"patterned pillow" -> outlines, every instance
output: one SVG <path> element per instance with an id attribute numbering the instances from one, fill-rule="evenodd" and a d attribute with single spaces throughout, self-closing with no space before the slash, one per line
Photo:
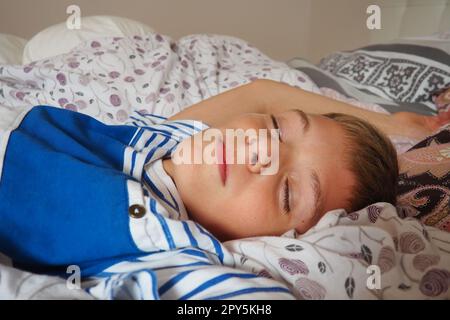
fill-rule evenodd
<path id="1" fill-rule="evenodd" d="M 413 216 L 421 220 L 424 224 L 436 227 L 446 231 L 450 232 L 450 125 L 448 125 L 433 135 L 420 142 L 403 154 L 399 155 L 399 159 L 400 173 L 398 187 L 398 212 L 401 217 Z"/>
<path id="2" fill-rule="evenodd" d="M 440 49 L 424 46 L 408 44 L 393 44 L 377 44 L 349 51 L 334 52 L 320 61 L 318 67 L 337 78 L 342 79 L 347 83 L 360 90 L 371 93 L 372 95 L 398 103 L 400 108 L 396 110 L 388 107 L 387 110 L 393 112 L 401 110 L 417 112 L 427 114 L 435 114 L 438 110 L 430 95 L 437 90 L 450 86 L 450 55 Z"/>

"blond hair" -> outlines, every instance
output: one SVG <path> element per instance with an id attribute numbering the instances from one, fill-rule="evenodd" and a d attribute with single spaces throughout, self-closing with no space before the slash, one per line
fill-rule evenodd
<path id="1" fill-rule="evenodd" d="M 386 136 L 373 126 L 367 122 L 354 116 L 337 113 L 329 113 L 322 115 L 328 118 L 336 121 L 344 129 L 347 142 L 345 146 L 346 150 L 346 163 L 349 170 L 355 174 L 356 180 L 353 193 L 348 200 L 348 206 L 351 211 L 359 210 L 375 202 L 387 202 L 396 205 L 398 174 L 399 170 L 398 166 L 397 153 L 391 142 Z"/>

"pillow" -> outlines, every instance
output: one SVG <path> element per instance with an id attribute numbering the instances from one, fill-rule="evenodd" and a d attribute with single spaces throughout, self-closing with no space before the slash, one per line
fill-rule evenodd
<path id="1" fill-rule="evenodd" d="M 146 25 L 136 21 L 120 17 L 104 16 L 81 17 L 81 28 L 71 30 L 66 27 L 66 22 L 51 26 L 35 35 L 25 46 L 23 57 L 23 64 L 27 64 L 34 61 L 43 59 L 68 52 L 80 43 L 95 38 L 101 37 L 139 35 L 141 36 L 153 31 L 153 29 Z"/>
<path id="2" fill-rule="evenodd" d="M 0 34 L 0 63 L 11 64 L 22 64 L 22 56 L 24 48 L 27 42 L 27 40 L 21 38 L 16 36 L 5 34 Z"/>
<path id="3" fill-rule="evenodd" d="M 450 86 L 450 55 L 444 51 L 433 47 L 419 45 L 391 43 L 373 45 L 350 51 L 335 52 L 322 59 L 318 66 L 322 70 L 338 79 L 343 80 L 357 90 L 366 92 L 373 96 L 392 101 L 400 105 L 402 109 L 386 109 L 391 112 L 402 111 L 409 111 L 427 114 L 434 114 L 438 111 L 431 98 L 431 94 L 437 90 Z"/>
<path id="4" fill-rule="evenodd" d="M 399 161 L 400 173 L 398 187 L 397 207 L 400 217 L 406 217 L 411 216 L 420 219 L 424 224 L 435 227 L 450 232 L 450 123 L 438 132 L 420 142 L 403 154 L 399 155 Z"/>

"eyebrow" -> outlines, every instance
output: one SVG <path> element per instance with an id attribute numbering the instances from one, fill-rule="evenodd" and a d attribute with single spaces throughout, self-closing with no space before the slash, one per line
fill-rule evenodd
<path id="1" fill-rule="evenodd" d="M 303 129 L 305 132 L 306 133 L 310 127 L 310 122 L 308 116 L 307 117 L 306 113 L 299 109 L 290 109 L 293 111 L 298 115 L 299 115 L 303 124 Z"/>
<path id="2" fill-rule="evenodd" d="M 311 185 L 313 190 L 314 200 L 314 215 L 312 216 L 316 217 L 319 216 L 322 210 L 323 210 L 324 204 L 322 191 L 321 184 L 317 173 L 314 169 L 311 172 Z"/>

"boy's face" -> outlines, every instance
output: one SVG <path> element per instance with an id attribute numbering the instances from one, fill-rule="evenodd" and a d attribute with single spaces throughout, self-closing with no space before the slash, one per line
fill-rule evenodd
<path id="1" fill-rule="evenodd" d="M 271 153 L 273 147 L 269 138 L 267 148 L 257 148 L 256 152 L 250 154 L 251 146 L 256 140 L 246 139 L 244 143 L 234 144 L 234 148 L 226 143 L 224 148 L 227 159 L 234 159 L 233 164 L 209 164 L 204 162 L 200 164 L 176 164 L 170 159 L 164 161 L 164 167 L 175 183 L 191 219 L 195 220 L 222 241 L 255 236 L 278 236 L 294 228 L 302 234 L 316 224 L 325 212 L 338 208 L 346 208 L 355 180 L 354 175 L 346 168 L 344 158 L 344 131 L 336 121 L 327 118 L 291 110 L 271 116 L 262 114 L 246 114 L 234 119 L 219 129 L 223 134 L 223 140 L 226 141 L 226 129 L 266 129 L 268 133 L 278 125 L 281 135 L 277 153 Z M 217 152 L 224 146 L 219 142 L 214 141 L 195 146 L 195 136 L 180 143 L 176 149 L 189 145 L 202 151 L 218 145 Z M 272 165 L 278 160 L 278 172 L 265 175 L 261 173 Z M 244 151 L 246 155 L 244 163 L 237 163 L 237 153 Z M 197 134 L 203 136 L 209 129 Z"/>

